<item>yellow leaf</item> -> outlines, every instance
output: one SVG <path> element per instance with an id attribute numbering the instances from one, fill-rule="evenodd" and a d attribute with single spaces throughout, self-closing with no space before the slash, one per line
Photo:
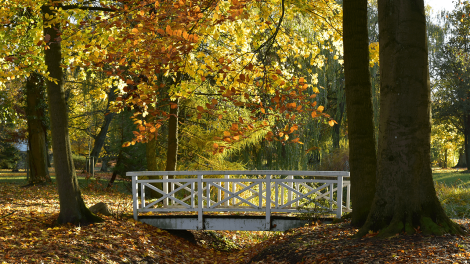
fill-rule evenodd
<path id="1" fill-rule="evenodd" d="M 316 111 L 321 113 L 322 111 L 323 113 L 324 107 L 324 106 L 319 106 Z"/>

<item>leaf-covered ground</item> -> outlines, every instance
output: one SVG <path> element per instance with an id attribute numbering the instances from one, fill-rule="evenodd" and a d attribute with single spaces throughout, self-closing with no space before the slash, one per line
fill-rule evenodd
<path id="1" fill-rule="evenodd" d="M 59 208 L 57 192 L 54 185 L 21 188 L 20 184 L 3 182 L 0 174 L 0 262 L 7 263 L 174 263 L 410 263 L 470 263 L 470 238 L 462 236 L 424 236 L 420 235 L 408 236 L 402 235 L 389 239 L 379 240 L 372 234 L 361 239 L 349 238 L 357 231 L 345 223 L 308 226 L 284 232 L 232 232 L 194 231 L 195 240 L 191 242 L 169 232 L 147 225 L 132 220 L 131 196 L 114 191 L 110 192 L 97 191 L 92 188 L 83 189 L 83 196 L 88 206 L 101 202 L 107 203 L 114 215 L 109 217 L 103 216 L 104 222 L 88 226 L 58 226 L 53 223 L 58 215 Z M 469 220 L 459 220 L 460 224 L 470 228 Z"/>

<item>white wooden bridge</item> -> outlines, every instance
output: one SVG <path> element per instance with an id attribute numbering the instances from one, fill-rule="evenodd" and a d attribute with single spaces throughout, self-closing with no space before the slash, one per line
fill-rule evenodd
<path id="1" fill-rule="evenodd" d="M 256 170 L 254 171 L 151 171 L 127 172 L 127 176 L 132 176 L 133 207 L 134 219 L 163 229 L 208 230 L 228 230 L 279 231 L 301 226 L 308 221 L 295 218 L 282 216 L 282 213 L 306 213 L 318 210 L 327 215 L 332 213 L 336 218 L 340 218 L 343 212 L 350 212 L 350 191 L 349 172 L 339 171 L 296 171 Z M 157 193 L 161 194 L 161 198 L 146 199 L 146 191 L 152 190 Z M 241 212 L 251 212 L 255 214 L 251 216 L 241 216 L 236 214 Z M 229 215 L 220 215 L 216 212 L 225 212 Z M 150 175 L 160 179 L 149 179 Z M 166 212 L 171 214 L 161 215 Z"/>

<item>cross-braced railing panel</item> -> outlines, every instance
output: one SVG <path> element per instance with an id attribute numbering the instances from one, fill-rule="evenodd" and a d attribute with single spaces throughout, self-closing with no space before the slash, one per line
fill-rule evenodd
<path id="1" fill-rule="evenodd" d="M 139 212 L 157 211 L 161 212 L 180 211 L 190 211 L 197 212 L 201 224 L 203 211 L 260 211 L 266 213 L 266 221 L 269 222 L 271 212 L 298 212 L 303 208 L 307 209 L 312 205 L 323 209 L 340 217 L 343 211 L 350 211 L 350 182 L 342 179 L 349 176 L 349 172 L 321 172 L 299 171 L 219 171 L 163 172 L 128 172 L 127 176 L 132 176 L 134 207 L 134 216 L 137 220 Z M 145 196 L 146 188 L 161 196 L 150 200 Z M 144 176 L 155 176 L 160 174 L 163 179 L 145 179 Z M 206 175 L 224 175 L 223 178 L 207 178 Z M 173 175 L 171 179 L 167 179 L 169 174 Z M 345 199 L 342 198 L 345 191 Z"/>

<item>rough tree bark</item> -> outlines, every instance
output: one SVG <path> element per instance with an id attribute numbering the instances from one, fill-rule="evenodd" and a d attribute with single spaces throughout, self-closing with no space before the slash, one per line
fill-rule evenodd
<path id="1" fill-rule="evenodd" d="M 374 134 L 372 99 L 369 65 L 368 31 L 367 18 L 367 0 L 344 1 L 343 2 L 344 65 L 346 100 L 348 124 L 349 146 L 349 158 L 351 181 L 351 197 L 353 209 L 352 214 L 352 225 L 358 227 L 362 226 L 366 220 L 375 194 L 376 174 L 376 152 Z"/>
<path id="2" fill-rule="evenodd" d="M 428 62 L 426 39 L 426 21 L 423 0 L 378 0 L 379 15 L 379 30 L 381 87 L 379 140 L 377 158 L 377 189 L 367 221 L 356 236 L 362 236 L 371 231 L 379 231 L 378 237 L 386 237 L 395 235 L 404 231 L 408 234 L 414 234 L 418 229 L 426 234 L 463 233 L 464 231 L 447 217 L 436 195 L 432 176 L 430 156 L 430 134 L 431 130 L 430 113 L 430 92 Z"/>
<path id="3" fill-rule="evenodd" d="M 46 144 L 46 136 L 44 128 L 45 117 L 44 104 L 45 106 L 44 81 L 42 76 L 32 71 L 26 82 L 26 114 L 28 129 L 29 158 L 30 176 L 28 186 L 45 183 L 51 181 L 49 174 L 47 160 L 48 162 L 48 156 Z"/>
<path id="4" fill-rule="evenodd" d="M 45 51 L 45 62 L 50 76 L 55 81 L 47 80 L 47 90 L 51 127 L 54 162 L 60 205 L 60 211 L 58 219 L 58 223 L 71 223 L 85 225 L 102 220 L 88 210 L 82 198 L 72 158 L 71 147 L 69 138 L 67 109 L 65 99 L 63 74 L 61 66 L 62 59 L 61 54 L 60 29 L 60 24 L 50 24 L 51 18 L 56 14 L 52 8 L 54 5 L 58 7 L 61 4 L 45 4 L 41 8 L 44 24 L 43 32 L 46 40 L 48 40 L 48 47 Z M 46 19 L 46 13 L 50 19 Z"/>

